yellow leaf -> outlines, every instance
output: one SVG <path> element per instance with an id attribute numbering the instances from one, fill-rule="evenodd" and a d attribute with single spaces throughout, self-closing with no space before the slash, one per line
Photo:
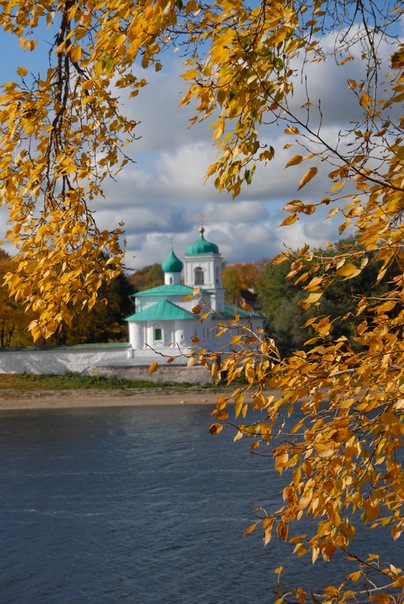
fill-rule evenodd
<path id="1" fill-rule="evenodd" d="M 389 595 L 381 593 L 382 594 L 377 594 L 373 595 L 372 599 L 375 604 L 391 604 L 392 600 L 391 600 Z"/>
<path id="2" fill-rule="evenodd" d="M 255 529 L 257 525 L 257 523 L 253 523 L 255 524 L 250 525 L 245 531 L 243 535 L 244 536 L 245 536 L 253 532 Z"/>
<path id="3" fill-rule="evenodd" d="M 324 587 L 324 592 L 325 592 L 330 596 L 335 598 L 339 598 L 340 595 L 340 591 L 334 586 L 326 586 L 328 587 Z"/>
<path id="4" fill-rule="evenodd" d="M 333 456 L 334 452 L 334 450 L 329 448 L 325 448 L 317 452 L 317 457 L 324 459 L 327 459 Z"/>
<path id="5" fill-rule="evenodd" d="M 298 134 L 299 132 L 298 128 L 294 126 L 289 126 L 284 129 L 285 134 Z"/>
<path id="6" fill-rule="evenodd" d="M 303 156 L 296 154 L 286 163 L 285 168 L 296 165 L 300 164 L 303 160 Z"/>
<path id="7" fill-rule="evenodd" d="M 347 56 L 341 63 L 341 65 L 344 65 L 350 61 L 354 60 L 354 57 L 350 55 L 351 56 Z"/>
<path id="8" fill-rule="evenodd" d="M 183 74 L 182 73 L 182 78 L 187 81 L 192 80 L 198 77 L 199 76 L 199 72 L 195 69 L 189 69 L 188 71 Z"/>
<path id="9" fill-rule="evenodd" d="M 340 212 L 340 208 L 338 207 L 337 207 L 330 210 L 326 219 L 326 222 L 330 220 L 336 215 Z M 332 245 L 331 243 L 330 245 Z"/>
<path id="10" fill-rule="evenodd" d="M 151 374 L 157 371 L 159 367 L 159 363 L 156 361 L 150 365 L 148 369 L 148 373 Z"/>
<path id="11" fill-rule="evenodd" d="M 346 183 L 343 181 L 341 182 L 339 182 L 334 185 L 333 186 L 330 190 L 330 193 L 335 192 L 340 189 L 343 188 Z"/>
<path id="12" fill-rule="evenodd" d="M 309 285 L 304 286 L 304 289 L 308 291 L 317 289 L 322 282 L 323 281 L 323 277 L 321 276 L 319 277 L 313 277 L 309 283 L 307 284 Z"/>
<path id="13" fill-rule="evenodd" d="M 372 100 L 371 96 L 366 92 L 364 92 L 361 97 L 360 101 L 360 105 L 363 107 L 367 107 L 371 104 Z"/>
<path id="14" fill-rule="evenodd" d="M 346 279 L 350 279 L 360 274 L 361 270 L 357 267 L 354 265 L 350 263 L 348 263 L 343 266 L 336 271 L 337 273 L 338 274 L 342 276 Z"/>
<path id="15" fill-rule="evenodd" d="M 395 301 L 387 301 L 376 307 L 376 311 L 379 315 L 385 312 L 388 312 L 392 310 L 396 306 L 397 302 Z"/>
<path id="16" fill-rule="evenodd" d="M 223 116 L 218 119 L 214 125 L 213 140 L 216 140 L 222 136 L 224 132 L 225 128 L 225 120 Z"/>
<path id="17" fill-rule="evenodd" d="M 300 181 L 298 189 L 299 190 L 302 188 L 311 181 L 313 177 L 317 174 L 318 170 L 316 167 L 310 167 L 306 172 Z"/>
<path id="18" fill-rule="evenodd" d="M 315 303 L 316 302 L 322 297 L 323 293 L 324 292 L 317 292 L 315 293 L 311 293 L 304 301 L 309 304 Z"/>
<path id="19" fill-rule="evenodd" d="M 291 214 L 290 216 L 286 217 L 284 221 L 282 222 L 280 226 L 285 226 L 295 223 L 298 218 L 297 214 Z"/>
<path id="20" fill-rule="evenodd" d="M 274 258 L 273 257 L 272 264 L 276 265 L 279 264 L 280 264 L 288 260 L 288 256 L 283 253 L 280 254 Z"/>
<path id="21" fill-rule="evenodd" d="M 288 525 L 282 521 L 280 521 L 277 527 L 277 533 L 280 540 L 285 541 L 287 540 L 288 534 Z"/>
<path id="22" fill-rule="evenodd" d="M 71 49 L 70 54 L 71 61 L 74 63 L 76 63 L 80 61 L 82 54 L 82 49 L 80 45 L 76 45 Z"/>
<path id="23" fill-rule="evenodd" d="M 219 434 L 223 429 L 223 425 L 219 423 L 214 423 L 210 426 L 209 431 L 209 433 L 213 435 Z"/>
<path id="24" fill-rule="evenodd" d="M 243 393 L 239 393 L 235 398 L 235 414 L 237 418 L 240 413 L 242 408 L 244 397 Z"/>
<path id="25" fill-rule="evenodd" d="M 297 200 L 293 200 L 284 206 L 283 209 L 288 212 L 299 212 L 303 208 L 305 204 L 300 200 L 296 199 Z"/>

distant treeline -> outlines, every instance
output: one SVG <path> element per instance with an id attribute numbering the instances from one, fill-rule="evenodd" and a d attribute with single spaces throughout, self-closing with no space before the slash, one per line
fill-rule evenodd
<path id="1" fill-rule="evenodd" d="M 225 266 L 223 270 L 223 281 L 226 303 L 238 305 L 244 300 L 266 317 L 266 329 L 270 337 L 274 338 L 283 354 L 287 354 L 303 346 L 313 335 L 310 327 L 301 328 L 314 314 L 327 315 L 333 318 L 333 330 L 331 337 L 347 336 L 355 346 L 357 321 L 354 313 L 354 300 L 361 296 L 377 295 L 389 287 L 389 283 L 398 267 L 391 267 L 374 292 L 369 291 L 369 284 L 374 282 L 372 275 L 378 271 L 378 263 L 370 256 L 368 265 L 358 276 L 348 280 L 341 278 L 327 288 L 316 308 L 304 309 L 298 304 L 307 294 L 304 289 L 304 282 L 296 285 L 293 279 L 286 279 L 293 262 L 293 257 L 280 264 L 273 264 L 272 260 L 266 259 L 257 262 Z M 49 341 L 37 341 L 37 345 L 96 343 L 126 341 L 128 337 L 125 318 L 134 313 L 134 306 L 130 296 L 135 293 L 164 283 L 164 275 L 160 264 L 155 263 L 129 274 L 123 273 L 100 292 L 99 300 L 91 311 L 85 311 L 76 317 L 71 327 L 65 326 Z M 32 339 L 28 331 L 28 325 L 36 316 L 32 311 L 24 312 L 24 304 L 9 298 L 5 285 L 0 290 L 0 348 L 32 345 Z M 0 248 L 0 283 L 4 274 L 13 270 L 13 258 Z M 355 244 L 354 239 L 345 239 L 326 250 L 319 250 L 319 255 L 333 255 L 341 253 L 346 246 Z"/>
<path id="2" fill-rule="evenodd" d="M 298 303 L 309 294 L 305 289 L 306 282 L 303 278 L 295 285 L 296 278 L 287 278 L 296 259 L 293 254 L 289 259 L 279 264 L 275 264 L 270 260 L 262 260 L 256 263 L 240 264 L 226 267 L 223 272 L 223 282 L 226 289 L 226 300 L 230 303 L 237 303 L 240 298 L 240 292 L 253 290 L 256 295 L 255 307 L 267 318 L 266 327 L 269 336 L 275 340 L 281 352 L 285 355 L 302 348 L 315 334 L 310 326 L 302 328 L 314 316 L 329 316 L 332 322 L 332 328 L 328 337 L 334 339 L 344 335 L 350 341 L 350 345 L 355 349 L 357 345 L 355 340 L 359 321 L 356 316 L 356 303 L 360 297 L 377 297 L 389 288 L 393 279 L 402 269 L 396 265 L 390 266 L 378 284 L 374 286 L 381 265 L 377 258 L 377 250 L 368 254 L 368 262 L 364 269 L 354 278 L 346 279 L 342 275 L 325 287 L 325 291 L 317 304 L 306 309 Z M 324 261 L 319 259 L 343 254 L 349 247 L 354 253 L 355 247 L 359 250 L 359 243 L 352 237 L 340 241 L 326 249 L 313 250 L 312 260 L 301 267 L 299 274 L 308 274 L 320 276 L 324 273 Z"/>

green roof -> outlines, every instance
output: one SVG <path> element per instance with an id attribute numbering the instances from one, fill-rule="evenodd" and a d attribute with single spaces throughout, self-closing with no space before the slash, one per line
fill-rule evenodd
<path id="1" fill-rule="evenodd" d="M 141 291 L 131 295 L 131 297 L 135 297 L 162 296 L 166 297 L 171 296 L 186 296 L 192 294 L 194 288 L 180 284 L 167 284 L 165 285 L 161 285 L 147 290 Z"/>
<path id="2" fill-rule="evenodd" d="M 172 248 L 170 253 L 166 259 L 162 264 L 162 268 L 165 273 L 180 273 L 183 268 L 183 262 L 177 257 Z"/>
<path id="3" fill-rule="evenodd" d="M 239 315 L 241 319 L 255 318 L 259 318 L 264 319 L 265 317 L 261 313 L 254 311 L 246 311 L 236 306 L 225 304 L 223 311 L 218 311 L 213 314 L 213 318 L 218 319 L 223 318 L 230 319 L 234 319 L 235 312 Z"/>
<path id="4" fill-rule="evenodd" d="M 219 254 L 219 249 L 217 245 L 206 240 L 202 232 L 199 238 L 196 242 L 189 245 L 186 250 L 186 255 L 194 255 L 210 253 L 214 253 Z"/>
<path id="5" fill-rule="evenodd" d="M 166 300 L 163 300 L 144 310 L 134 314 L 124 320 L 129 321 L 165 321 L 189 319 L 193 320 L 197 318 L 194 314 Z"/>

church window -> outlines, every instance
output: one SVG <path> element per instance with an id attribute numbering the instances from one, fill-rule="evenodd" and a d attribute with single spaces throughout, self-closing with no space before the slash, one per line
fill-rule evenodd
<path id="1" fill-rule="evenodd" d="M 203 285 L 204 283 L 204 272 L 202 268 L 201 267 L 197 267 L 194 271 L 194 284 L 197 285 Z"/>
<path id="2" fill-rule="evenodd" d="M 154 333 L 154 340 L 157 341 L 161 341 L 162 339 L 162 329 L 160 328 L 155 328 Z"/>

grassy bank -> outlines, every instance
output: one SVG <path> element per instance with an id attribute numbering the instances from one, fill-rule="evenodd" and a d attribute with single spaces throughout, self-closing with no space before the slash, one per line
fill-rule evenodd
<path id="1" fill-rule="evenodd" d="M 64 390 L 81 389 L 116 390 L 139 389 L 163 389 L 171 392 L 185 390 L 191 388 L 189 384 L 156 383 L 142 380 L 132 380 L 75 374 L 55 375 L 34 375 L 0 374 L 0 389 L 37 390 Z M 211 384 L 204 385 L 192 386 L 192 388 L 202 389 L 214 389 Z"/>

